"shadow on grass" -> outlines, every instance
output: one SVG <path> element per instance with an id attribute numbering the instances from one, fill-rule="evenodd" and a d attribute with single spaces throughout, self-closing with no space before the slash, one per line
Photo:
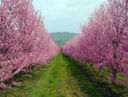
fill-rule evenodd
<path id="1" fill-rule="evenodd" d="M 80 86 L 82 92 L 86 94 L 88 94 L 89 97 L 123 97 L 121 92 L 120 94 L 118 90 L 122 90 L 122 87 L 117 86 L 119 85 L 114 85 L 110 83 L 108 83 L 102 80 L 103 78 L 102 79 L 99 75 L 98 77 L 98 72 L 95 71 L 90 68 L 86 68 L 84 65 L 85 68 L 82 67 L 84 66 L 78 65 L 79 63 L 72 60 L 69 57 L 65 56 L 64 55 L 65 60 L 69 60 L 71 62 L 67 67 L 70 71 L 71 72 L 71 76 L 72 76 L 78 81 L 78 85 Z"/>

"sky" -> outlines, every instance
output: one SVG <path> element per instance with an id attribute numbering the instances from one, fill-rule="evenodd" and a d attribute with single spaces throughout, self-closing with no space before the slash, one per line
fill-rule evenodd
<path id="1" fill-rule="evenodd" d="M 89 23 L 88 22 L 88 18 L 92 16 L 93 15 L 95 10 L 99 8 L 100 6 L 105 0 L 33 0 L 33 2 L 35 9 L 37 9 L 44 18 L 44 22 L 45 26 L 48 30 L 50 32 L 72 32 L 77 33 L 81 32 L 81 25 Z"/>

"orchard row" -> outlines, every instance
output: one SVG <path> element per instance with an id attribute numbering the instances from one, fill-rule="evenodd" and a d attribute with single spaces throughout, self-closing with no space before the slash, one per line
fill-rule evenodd
<path id="1" fill-rule="evenodd" d="M 79 60 L 79 61 L 86 62 L 92 65 L 94 65 L 101 69 L 107 68 L 112 71 L 112 81 L 113 83 L 116 79 L 118 74 L 122 73 L 125 75 L 125 79 L 128 80 L 128 0 L 107 0 L 97 11 L 96 9 L 94 16 L 91 17 L 89 21 L 88 25 L 83 25 L 82 28 L 82 34 L 74 38 L 65 45 L 63 49 L 64 54 Z"/>
<path id="2" fill-rule="evenodd" d="M 4 88 L 5 89 L 10 87 L 5 84 L 5 83 L 9 81 L 15 76 L 21 72 L 29 72 L 30 69 L 29 68 L 33 66 L 39 66 L 43 64 L 46 64 L 48 61 L 49 60 L 58 54 L 59 50 L 59 49 L 54 42 L 53 42 L 44 25 L 41 17 L 38 13 L 33 7 L 31 0 L 4 0 L 4 2 L 1 6 L 0 4 L 0 88 Z"/>

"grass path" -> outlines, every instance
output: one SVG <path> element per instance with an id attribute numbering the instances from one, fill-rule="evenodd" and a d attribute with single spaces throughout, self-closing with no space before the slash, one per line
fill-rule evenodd
<path id="1" fill-rule="evenodd" d="M 32 77 L 30 78 L 23 76 L 22 74 L 18 76 L 19 77 L 15 79 L 19 79 L 23 83 L 22 87 L 15 87 L 10 91 L 11 90 L 4 91 L 6 90 L 0 90 L 0 97 L 103 97 L 101 92 L 97 90 L 97 88 L 83 72 L 77 67 L 76 63 L 72 61 L 67 57 L 63 55 L 60 53 L 59 55 L 50 62 L 48 66 L 42 66 L 44 67 L 33 69 L 35 70 L 31 73 Z M 108 97 L 112 97 L 110 96 L 105 96 Z"/>
<path id="2" fill-rule="evenodd" d="M 85 81 L 88 80 L 82 74 L 69 59 L 65 57 L 61 54 L 60 54 L 49 64 L 51 65 L 48 69 L 40 79 L 32 90 L 30 90 L 27 96 L 28 97 L 87 97 L 89 96 L 85 93 L 89 91 L 85 91 L 83 92 L 79 86 L 78 80 L 76 80 L 76 78 L 77 77 L 79 77 L 80 81 L 84 81 L 82 82 L 88 86 L 85 86 L 89 89 L 90 87 L 91 91 L 90 89 L 91 92 L 94 91 L 95 94 L 92 93 L 92 95 L 94 95 L 96 97 L 96 95 L 98 95 L 97 97 L 100 97 L 98 93 L 95 92 L 96 90 L 92 85 L 89 81 Z"/>

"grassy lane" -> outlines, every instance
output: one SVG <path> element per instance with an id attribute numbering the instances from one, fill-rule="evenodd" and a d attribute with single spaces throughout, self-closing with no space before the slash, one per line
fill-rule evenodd
<path id="1" fill-rule="evenodd" d="M 15 87 L 11 90 L 6 90 L 8 91 L 2 90 L 0 90 L 0 97 L 103 97 L 102 93 L 99 91 L 98 91 L 96 86 L 90 81 L 89 76 L 86 76 L 86 74 L 84 74 L 80 68 L 79 69 L 75 62 L 71 61 L 69 58 L 64 56 L 60 53 L 59 55 L 50 62 L 48 66 L 44 66 L 40 68 L 35 68 L 33 72 L 31 73 L 32 77 L 30 78 L 23 76 L 22 74 L 17 77 L 19 78 L 15 78 L 23 82 L 22 87 Z M 105 97 L 107 97 L 106 95 Z"/>
<path id="2" fill-rule="evenodd" d="M 86 93 L 84 94 L 83 92 L 78 85 L 78 83 L 72 75 L 68 67 L 72 64 L 73 65 L 69 60 L 66 60 L 62 54 L 59 54 L 50 64 L 51 66 L 44 74 L 37 83 L 37 84 L 33 89 L 29 91 L 27 97 L 88 97 Z M 76 70 L 75 72 L 77 72 Z"/>

